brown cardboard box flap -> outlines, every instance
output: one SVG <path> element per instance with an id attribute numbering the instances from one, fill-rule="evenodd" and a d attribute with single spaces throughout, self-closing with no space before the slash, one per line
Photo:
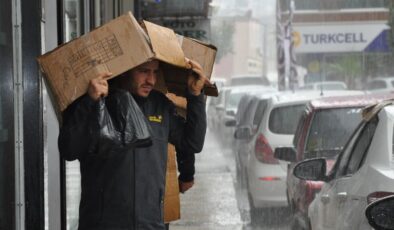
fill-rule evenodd
<path id="1" fill-rule="evenodd" d="M 192 59 L 198 62 L 202 67 L 206 76 L 210 79 L 212 74 L 214 62 L 216 57 L 217 49 L 216 47 L 210 44 L 208 44 L 198 40 L 178 35 L 178 40 L 186 57 L 190 59 Z"/>
<path id="2" fill-rule="evenodd" d="M 155 58 L 166 63 L 183 68 L 187 68 L 187 64 L 185 60 L 185 56 L 178 42 L 178 40 L 173 30 L 165 27 L 163 27 L 147 21 L 143 21 L 143 25 L 144 25 L 149 36 L 153 51 L 155 55 Z"/>

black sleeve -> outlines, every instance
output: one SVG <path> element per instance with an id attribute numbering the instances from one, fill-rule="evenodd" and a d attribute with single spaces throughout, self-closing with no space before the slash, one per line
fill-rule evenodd
<path id="1" fill-rule="evenodd" d="M 204 144 L 205 135 L 206 131 L 206 120 L 205 101 L 203 92 L 199 96 L 195 96 L 189 93 L 186 95 L 187 103 L 187 117 L 186 121 L 180 116 L 176 115 L 175 105 L 174 107 L 173 103 L 170 112 L 170 129 L 169 142 L 175 145 L 175 146 L 180 152 L 197 153 L 201 152 Z"/>
<path id="2" fill-rule="evenodd" d="M 93 121 L 98 104 L 92 100 L 88 95 L 84 95 L 79 98 L 75 101 L 62 113 L 63 123 L 60 129 L 58 140 L 58 146 L 61 157 L 69 161 L 79 159 L 87 153 L 89 152 L 91 135 L 90 122 Z"/>
<path id="3" fill-rule="evenodd" d="M 191 153 L 176 151 L 178 171 L 179 171 L 179 175 L 178 179 L 181 181 L 185 182 L 189 182 L 194 180 L 195 168 L 195 157 L 194 153 Z"/>

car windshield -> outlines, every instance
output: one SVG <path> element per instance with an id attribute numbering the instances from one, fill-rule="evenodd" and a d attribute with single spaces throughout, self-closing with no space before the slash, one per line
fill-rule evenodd
<path id="1" fill-rule="evenodd" d="M 336 108 L 334 109 L 324 109 L 319 111 L 314 115 L 307 139 L 305 149 L 305 158 L 320 157 L 335 157 L 342 149 L 350 136 L 361 120 L 361 108 Z"/>
<path id="2" fill-rule="evenodd" d="M 239 102 L 242 96 L 246 94 L 246 92 L 238 92 L 236 93 L 230 93 L 228 100 L 226 102 L 226 106 L 225 106 L 227 109 L 232 108 L 236 108 L 238 106 L 238 102 Z"/>
<path id="3" fill-rule="evenodd" d="M 297 123 L 299 120 L 301 115 L 304 110 L 305 104 L 300 104 L 302 105 L 298 105 L 284 106 L 273 109 L 269 117 L 269 128 L 273 133 L 280 134 L 286 134 L 290 135 L 295 133 L 297 127 Z"/>

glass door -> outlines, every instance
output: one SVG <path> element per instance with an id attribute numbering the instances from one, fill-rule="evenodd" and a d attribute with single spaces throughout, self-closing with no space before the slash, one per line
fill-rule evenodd
<path id="1" fill-rule="evenodd" d="M 13 51 L 12 28 L 12 1 L 0 0 L 0 66 L 0 75 L 1 79 L 0 84 L 0 229 L 15 229 L 15 182 L 14 145 L 14 128 L 13 99 Z"/>

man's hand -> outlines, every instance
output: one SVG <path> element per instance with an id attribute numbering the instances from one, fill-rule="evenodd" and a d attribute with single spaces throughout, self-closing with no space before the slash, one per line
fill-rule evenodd
<path id="1" fill-rule="evenodd" d="M 211 85 L 210 81 L 208 79 L 205 75 L 203 70 L 200 64 L 197 62 L 186 58 L 186 62 L 191 66 L 191 70 L 197 74 L 190 74 L 188 78 L 188 86 L 190 93 L 191 93 L 196 96 L 200 95 L 201 91 L 204 87 L 205 84 L 210 85 Z"/>
<path id="2" fill-rule="evenodd" d="M 112 74 L 113 73 L 107 72 L 103 72 L 105 73 L 100 73 L 97 78 L 90 80 L 88 88 L 88 94 L 92 100 L 97 101 L 102 97 L 104 97 L 108 95 L 108 83 L 107 81 Z"/>
<path id="3" fill-rule="evenodd" d="M 194 183 L 194 180 L 189 182 L 183 182 L 179 180 L 179 189 L 181 193 L 184 193 L 192 187 L 193 187 Z"/>

